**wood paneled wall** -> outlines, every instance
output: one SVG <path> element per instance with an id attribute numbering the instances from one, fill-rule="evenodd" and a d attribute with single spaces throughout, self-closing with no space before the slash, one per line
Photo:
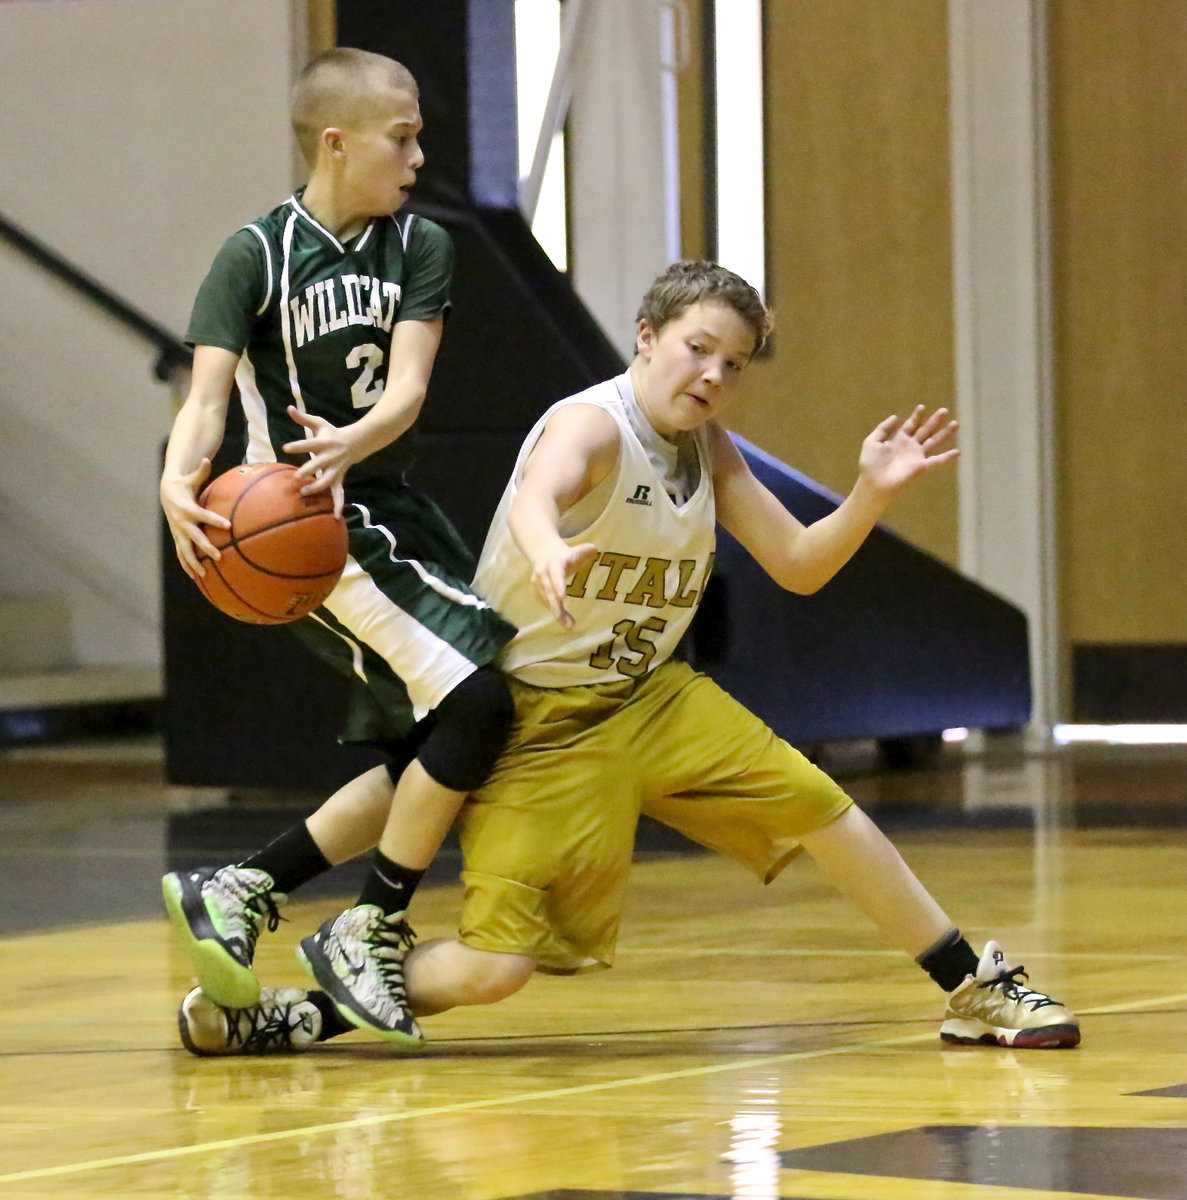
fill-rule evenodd
<path id="1" fill-rule="evenodd" d="M 706 122 L 709 116 L 709 98 L 705 84 L 705 48 L 702 37 L 705 0 L 684 0 L 687 22 L 679 49 L 681 68 L 677 74 L 678 152 L 680 167 L 680 212 L 682 251 L 684 257 L 693 259 L 707 257 L 709 250 L 706 217 Z"/>
<path id="2" fill-rule="evenodd" d="M 952 403 L 953 347 L 948 135 L 946 0 L 888 4 L 881 0 L 780 0 L 766 5 L 769 292 L 778 322 L 771 355 L 754 366 L 749 395 L 729 417 L 734 429 L 836 491 L 847 492 L 855 477 L 860 442 L 879 420 L 921 402 L 932 406 Z M 957 542 L 956 479 L 952 472 L 931 479 L 900 499 L 887 523 L 926 549 L 955 563 Z M 703 196 L 698 139 L 703 117 L 693 86 L 683 92 L 689 99 L 682 142 L 686 189 Z M 704 252 L 704 224 L 693 212 L 686 253 Z"/>
<path id="3" fill-rule="evenodd" d="M 1051 186 L 1062 624 L 1065 642 L 1186 642 L 1187 625 L 1187 264 L 1187 0 L 1049 0 Z M 739 431 L 839 492 L 851 484 L 860 438 L 887 411 L 950 402 L 953 376 L 947 15 L 946 0 L 769 0 L 767 7 L 769 293 L 778 319 L 772 355 L 755 366 L 750 397 L 732 419 Z M 956 562 L 956 478 L 952 473 L 902 497 L 890 525 L 945 560 Z M 682 81 L 685 253 L 705 253 L 703 113 L 696 62 Z"/>
<path id="4" fill-rule="evenodd" d="M 336 45 L 337 21 L 337 9 L 336 0 L 296 0 L 304 5 L 305 23 L 308 45 L 308 58 Z"/>
<path id="5" fill-rule="evenodd" d="M 1187 642 L 1187 415 L 1187 0 L 1048 0 L 1049 21 L 1053 276 L 1058 416 L 1062 620 L 1066 642 Z M 888 412 L 952 402 L 953 370 L 947 0 L 766 0 L 769 288 L 778 323 L 772 353 L 754 366 L 750 393 L 731 417 L 738 431 L 838 492 L 852 485 L 860 440 Z M 706 254 L 701 0 L 688 0 L 693 45 L 680 79 L 684 254 Z M 925 482 L 899 500 L 888 524 L 951 564 L 957 561 L 957 483 L 952 472 Z M 332 29 L 333 0 L 307 0 L 310 31 Z"/>
<path id="6" fill-rule="evenodd" d="M 1057 373 L 1062 609 L 1066 639 L 1075 642 L 1187 642 L 1187 234 L 1187 0 L 1050 0 L 1052 214 Z"/>

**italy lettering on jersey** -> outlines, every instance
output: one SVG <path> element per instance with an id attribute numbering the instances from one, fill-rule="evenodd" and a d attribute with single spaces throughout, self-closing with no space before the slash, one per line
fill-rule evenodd
<path id="1" fill-rule="evenodd" d="M 302 440 L 305 431 L 286 413 L 289 406 L 324 417 L 336 426 L 353 423 L 382 396 L 387 380 L 393 329 L 398 321 L 436 318 L 447 308 L 453 249 L 447 232 L 432 222 L 405 211 L 374 219 L 355 237 L 343 242 L 312 217 L 298 193 L 269 213 L 241 229 L 224 244 L 199 292 L 187 336 L 189 342 L 223 347 L 241 355 L 236 380 L 247 420 L 249 461 L 301 461 L 301 456 L 284 455 L 283 444 Z M 409 459 L 409 438 L 403 437 L 352 467 L 346 486 L 367 476 L 382 480 L 400 479 Z"/>
<path id="2" fill-rule="evenodd" d="M 541 417 L 526 439 L 491 526 L 475 579 L 475 589 L 520 631 L 503 652 L 500 667 L 533 686 L 562 687 L 641 677 L 671 656 L 691 622 L 712 569 L 715 544 L 715 510 L 708 439 L 703 429 L 693 433 L 700 475 L 692 494 L 681 505 L 672 501 L 657 470 L 629 420 L 627 406 L 635 404 L 628 373 L 558 402 Z M 620 431 L 617 469 L 603 490 L 596 490 L 602 506 L 577 528 L 564 518 L 581 509 L 581 502 L 562 517 L 561 530 L 569 544 L 592 542 L 600 553 L 569 582 L 567 606 L 577 622 L 572 630 L 563 629 L 532 589 L 529 565 L 509 534 L 508 516 L 527 458 L 552 415 L 564 406 L 589 403 L 612 414 Z"/>

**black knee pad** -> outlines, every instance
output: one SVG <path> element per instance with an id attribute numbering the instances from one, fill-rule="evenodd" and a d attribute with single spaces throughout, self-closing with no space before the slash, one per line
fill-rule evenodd
<path id="1" fill-rule="evenodd" d="M 435 713 L 430 713 L 413 727 L 409 734 L 401 740 L 385 743 L 381 748 L 385 760 L 384 764 L 393 786 L 397 784 L 406 767 L 417 758 L 436 721 Z"/>
<path id="2" fill-rule="evenodd" d="M 434 719 L 417 757 L 430 776 L 442 786 L 458 791 L 472 791 L 484 782 L 507 739 L 514 713 L 514 706 L 504 677 L 494 668 L 488 666 L 476 670 L 449 693 L 432 714 Z"/>

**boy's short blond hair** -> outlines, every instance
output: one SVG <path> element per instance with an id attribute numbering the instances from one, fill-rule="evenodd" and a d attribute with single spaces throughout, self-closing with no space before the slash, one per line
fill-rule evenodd
<path id="1" fill-rule="evenodd" d="M 702 260 L 682 260 L 672 264 L 653 283 L 644 296 L 637 314 L 637 320 L 645 320 L 656 332 L 695 303 L 709 302 L 723 304 L 733 309 L 754 332 L 756 352 L 761 348 L 773 327 L 773 319 L 758 292 L 739 275 L 715 263 Z"/>
<path id="2" fill-rule="evenodd" d="M 292 93 L 291 122 L 303 155 L 311 165 L 315 160 L 321 133 L 328 127 L 351 127 L 366 119 L 378 93 L 388 88 L 406 91 L 415 97 L 419 92 L 414 76 L 400 63 L 385 56 L 353 48 L 339 47 L 321 53 L 307 63 L 296 79 Z"/>

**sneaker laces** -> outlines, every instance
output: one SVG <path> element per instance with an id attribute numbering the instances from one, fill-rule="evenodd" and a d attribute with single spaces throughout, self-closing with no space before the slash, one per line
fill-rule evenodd
<path id="1" fill-rule="evenodd" d="M 287 1049 L 292 1047 L 291 1035 L 294 1031 L 302 1025 L 304 1017 L 294 1012 L 299 1002 L 290 1001 L 278 1002 L 262 1003 L 250 1008 L 236 1010 L 220 1006 L 226 1018 L 228 1032 L 227 1047 L 242 1045 L 244 1052 L 265 1052 L 275 1049 Z"/>
<path id="2" fill-rule="evenodd" d="M 275 932 L 281 922 L 288 919 L 280 914 L 275 894 L 271 890 L 252 885 L 245 877 L 243 871 L 236 869 L 223 869 L 210 882 L 227 893 L 239 904 L 244 918 L 238 921 L 235 911 L 224 912 L 224 917 L 228 922 L 231 937 L 239 937 L 246 943 L 249 955 L 253 951 L 260 932 L 259 926 L 261 919 L 265 919 L 267 932 Z"/>
<path id="3" fill-rule="evenodd" d="M 1023 965 L 1008 969 L 1003 969 L 994 979 L 984 982 L 978 983 L 977 987 L 988 990 L 1000 988 L 1005 1000 L 1029 1006 L 1032 1012 L 1048 1006 L 1058 1006 L 1058 1002 L 1048 996 L 1027 987 L 1024 982 L 1028 978 Z"/>
<path id="4" fill-rule="evenodd" d="M 364 937 L 383 990 L 370 998 L 387 1011 L 376 1014 L 385 1017 L 405 1015 L 408 1011 L 403 969 L 404 957 L 414 944 L 415 934 L 409 923 L 401 918 L 383 917 L 376 921 L 373 927 Z"/>
<path id="5" fill-rule="evenodd" d="M 275 894 L 271 892 L 262 892 L 256 894 L 254 899 L 247 901 L 245 907 L 257 917 L 254 923 L 258 928 L 258 918 L 266 918 L 266 928 L 268 932 L 275 932 L 281 922 L 287 920 L 279 911 Z"/>

